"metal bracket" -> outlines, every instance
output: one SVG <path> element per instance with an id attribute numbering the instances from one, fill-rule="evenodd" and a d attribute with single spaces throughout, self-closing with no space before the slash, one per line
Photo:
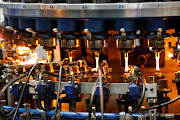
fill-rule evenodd
<path id="1" fill-rule="evenodd" d="M 46 115 L 45 111 L 42 110 L 41 113 L 41 120 L 46 120 Z"/>
<path id="2" fill-rule="evenodd" d="M 119 120 L 125 120 L 125 115 L 126 117 L 125 112 L 120 112 L 119 115 Z"/>
<path id="3" fill-rule="evenodd" d="M 157 120 L 157 117 L 156 119 L 157 115 L 157 110 L 155 109 L 151 109 L 153 110 L 149 110 L 149 120 Z"/>

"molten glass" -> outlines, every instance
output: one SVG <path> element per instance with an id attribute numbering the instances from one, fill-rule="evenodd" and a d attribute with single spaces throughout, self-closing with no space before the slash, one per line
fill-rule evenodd
<path id="1" fill-rule="evenodd" d="M 125 72 L 128 72 L 128 55 L 127 51 L 124 55 L 125 63 Z"/>
<path id="2" fill-rule="evenodd" d="M 18 51 L 19 55 L 22 55 L 27 53 L 31 50 L 30 49 L 29 47 L 18 47 Z"/>
<path id="3" fill-rule="evenodd" d="M 158 52 L 155 53 L 156 65 L 156 71 L 159 71 L 160 69 L 159 65 L 160 53 Z"/>

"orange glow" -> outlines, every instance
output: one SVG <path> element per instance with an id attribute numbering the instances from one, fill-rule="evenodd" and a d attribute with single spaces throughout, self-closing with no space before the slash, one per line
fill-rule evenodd
<path id="1" fill-rule="evenodd" d="M 136 40 L 134 40 L 134 47 L 136 47 Z"/>
<path id="2" fill-rule="evenodd" d="M 158 52 L 155 53 L 156 65 L 156 71 L 159 71 L 160 69 L 159 65 L 160 53 Z"/>
<path id="3" fill-rule="evenodd" d="M 95 56 L 96 64 L 96 72 L 98 70 L 99 66 L 99 53 L 95 52 Z"/>
<path id="4" fill-rule="evenodd" d="M 125 72 L 128 72 L 128 53 L 124 53 L 125 65 Z"/>
<path id="5" fill-rule="evenodd" d="M 53 38 L 53 46 L 56 46 L 56 38 Z"/>
<path id="6" fill-rule="evenodd" d="M 169 59 L 170 58 L 174 57 L 173 56 L 173 54 L 167 51 Z"/>
<path id="7" fill-rule="evenodd" d="M 37 39 L 36 41 L 36 45 L 40 44 L 39 43 Z"/>
<path id="8" fill-rule="evenodd" d="M 87 39 L 87 47 L 89 47 L 89 41 Z"/>
<path id="9" fill-rule="evenodd" d="M 79 41 L 80 40 L 76 39 L 76 47 L 79 47 Z"/>
<path id="10" fill-rule="evenodd" d="M 28 47 L 18 47 L 18 51 L 19 55 L 22 55 L 29 52 L 30 50 L 30 48 Z"/>
<path id="11" fill-rule="evenodd" d="M 148 41 L 148 48 L 149 46 L 150 42 L 149 44 L 149 38 Z"/>
<path id="12" fill-rule="evenodd" d="M 117 39 L 116 42 L 116 47 L 118 48 L 119 39 Z"/>
<path id="13" fill-rule="evenodd" d="M 21 65 L 28 65 L 37 63 L 37 53 L 31 53 L 31 58 L 30 59 L 26 61 L 20 62 Z"/>
<path id="14" fill-rule="evenodd" d="M 104 47 L 106 47 L 106 40 L 104 40 Z"/>
<path id="15" fill-rule="evenodd" d="M 72 62 L 73 61 L 73 57 L 72 52 L 73 51 L 69 52 L 69 62 Z"/>

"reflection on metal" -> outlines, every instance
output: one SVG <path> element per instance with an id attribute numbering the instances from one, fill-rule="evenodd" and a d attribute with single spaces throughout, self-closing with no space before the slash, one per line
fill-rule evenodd
<path id="1" fill-rule="evenodd" d="M 62 18 L 126 18 L 135 17 L 133 18 L 140 17 L 155 17 L 176 16 L 180 16 L 180 11 L 179 13 L 180 7 L 180 2 L 157 2 L 137 3 L 111 3 L 105 4 L 107 3 L 99 4 L 88 3 L 82 4 L 70 4 L 62 3 L 52 4 L 32 3 L 10 3 L 2 2 L 1 4 L 0 2 L 0 7 L 4 8 L 4 14 L 10 16 L 34 17 L 41 17 Z"/>

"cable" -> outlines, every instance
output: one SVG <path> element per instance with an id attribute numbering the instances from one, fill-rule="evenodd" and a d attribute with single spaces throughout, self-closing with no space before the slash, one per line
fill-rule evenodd
<path id="1" fill-rule="evenodd" d="M 10 86 L 15 82 L 22 78 L 23 78 L 29 74 L 25 74 L 21 76 L 20 76 L 17 78 L 11 81 L 3 87 L 3 88 L 0 93 L 0 98 L 1 98 L 3 94 L 9 86 Z M 3 113 L 0 111 L 0 115 L 3 117 L 8 117 L 12 115 L 14 113 L 15 109 L 14 109 L 9 113 L 7 115 Z"/>
<path id="2" fill-rule="evenodd" d="M 93 87 L 90 100 L 89 109 L 89 117 L 88 115 L 89 120 L 90 120 L 91 116 L 91 110 L 93 101 L 97 87 L 98 82 L 99 80 L 99 76 L 95 83 Z"/>
<path id="3" fill-rule="evenodd" d="M 39 79 L 38 88 L 38 104 L 40 108 L 41 109 L 45 111 L 49 111 L 54 109 L 56 107 L 54 107 L 47 109 L 44 108 L 41 103 L 41 90 L 40 92 L 41 88 L 41 80 L 43 72 L 42 74 L 42 71 L 39 75 Z"/>
<path id="4" fill-rule="evenodd" d="M 136 107 L 132 112 L 132 113 L 136 113 L 141 107 L 143 103 L 145 96 L 145 91 L 146 85 L 146 81 L 143 77 L 142 75 L 139 76 L 140 78 L 143 82 L 143 90 L 140 102 L 138 106 L 137 105 L 137 109 Z"/>
<path id="5" fill-rule="evenodd" d="M 25 74 L 21 76 L 20 76 L 17 78 L 11 81 L 3 87 L 3 88 L 0 93 L 0 97 L 2 97 L 3 94 L 9 86 L 10 86 L 15 82 L 22 78 L 23 78 L 29 74 Z"/>
<path id="6" fill-rule="evenodd" d="M 104 120 L 104 102 L 103 99 L 104 101 L 103 88 L 103 83 L 101 70 L 101 66 L 99 63 L 99 74 L 100 88 L 100 97 L 101 111 L 101 120 Z"/>
<path id="7" fill-rule="evenodd" d="M 159 105 L 154 106 L 147 108 L 141 109 L 145 111 L 146 110 L 154 109 L 160 107 L 165 106 L 174 102 L 180 99 L 180 96 L 179 96 L 174 99 L 170 101 L 163 103 Z"/>
<path id="8" fill-rule="evenodd" d="M 50 72 L 45 72 L 45 73 L 54 77 L 59 77 L 59 74 L 54 74 Z"/>
<path id="9" fill-rule="evenodd" d="M 103 120 L 104 118 L 104 114 L 103 116 L 104 112 L 104 105 L 103 100 L 104 100 L 103 96 L 104 98 L 102 85 L 103 83 L 102 78 L 101 67 L 99 63 L 99 73 L 98 78 L 95 83 L 93 87 L 93 88 L 90 100 L 89 109 L 89 117 L 88 115 L 89 119 L 90 120 L 91 116 L 91 110 L 94 97 L 97 87 L 98 81 L 100 81 L 100 97 L 101 111 L 101 116 L 102 114 L 101 119 Z"/>
<path id="10" fill-rule="evenodd" d="M 63 63 L 60 67 L 59 71 L 59 75 L 58 82 L 59 80 L 58 87 L 58 91 L 57 96 L 55 109 L 54 116 L 54 120 L 56 120 L 56 116 L 58 108 L 59 97 L 60 93 L 61 85 L 61 79 L 62 69 L 64 64 Z"/>
<path id="11" fill-rule="evenodd" d="M 31 69 L 26 80 L 24 85 L 22 89 L 22 92 L 21 92 L 19 100 L 16 108 L 15 111 L 14 115 L 12 120 L 15 120 L 16 116 L 20 106 L 20 104 L 22 100 L 23 96 L 26 86 L 31 74 L 35 68 L 37 64 L 35 64 Z"/>

